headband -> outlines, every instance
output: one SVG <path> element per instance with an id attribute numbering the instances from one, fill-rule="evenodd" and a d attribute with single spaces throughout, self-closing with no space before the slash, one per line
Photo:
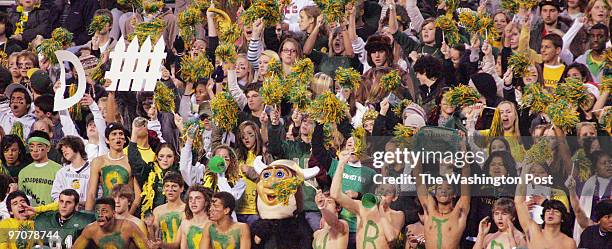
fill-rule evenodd
<path id="1" fill-rule="evenodd" d="M 31 142 L 36 142 L 44 144 L 48 146 L 50 146 L 50 141 L 44 138 L 40 137 L 32 137 L 28 139 L 28 144 L 33 143 Z"/>

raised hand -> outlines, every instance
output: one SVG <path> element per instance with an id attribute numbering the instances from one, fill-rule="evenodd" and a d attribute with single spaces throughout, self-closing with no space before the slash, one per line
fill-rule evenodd
<path id="1" fill-rule="evenodd" d="M 481 220 L 479 224 L 479 228 L 478 233 L 484 235 L 488 234 L 490 230 L 491 226 L 490 217 L 488 216 Z"/>

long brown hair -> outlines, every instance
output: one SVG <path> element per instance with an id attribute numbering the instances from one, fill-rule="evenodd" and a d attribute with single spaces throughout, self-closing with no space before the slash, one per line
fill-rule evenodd
<path id="1" fill-rule="evenodd" d="M 203 194 L 205 201 L 204 213 L 205 212 L 208 216 L 208 211 L 210 207 L 211 203 L 212 195 L 212 191 L 200 185 L 192 185 L 188 190 L 187 194 L 187 198 L 188 198 L 190 193 L 193 192 L 199 192 Z M 194 215 L 188 203 L 186 206 L 185 204 L 185 216 L 188 220 L 193 219 Z"/>
<path id="2" fill-rule="evenodd" d="M 237 151 L 238 159 L 242 161 L 246 160 L 249 149 L 246 147 L 242 141 L 243 135 L 242 133 L 246 127 L 250 127 L 254 130 L 255 134 L 255 143 L 253 151 L 256 155 L 263 155 L 263 139 L 261 135 L 260 130 L 258 125 L 252 121 L 245 121 L 239 125 L 238 130 L 239 130 L 236 143 L 237 143 Z"/>
<path id="3" fill-rule="evenodd" d="M 231 182 L 238 179 L 240 176 L 240 169 L 238 165 L 238 159 L 236 154 L 232 148 L 226 145 L 223 144 L 218 146 L 213 150 L 213 156 L 216 155 L 217 151 L 223 149 L 227 150 L 230 156 L 230 162 L 228 166 L 227 165 L 226 175 L 228 179 Z"/>

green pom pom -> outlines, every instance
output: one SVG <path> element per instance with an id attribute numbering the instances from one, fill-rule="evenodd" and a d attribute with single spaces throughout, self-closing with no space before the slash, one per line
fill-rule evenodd
<path id="1" fill-rule="evenodd" d="M 459 14 L 459 24 L 465 28 L 469 33 L 474 33 L 478 31 L 479 30 L 478 15 L 476 12 L 472 11 L 464 11 Z"/>
<path id="2" fill-rule="evenodd" d="M 530 149 L 526 151 L 524 159 L 524 164 L 545 164 L 547 165 L 549 161 L 552 161 L 553 155 L 552 151 L 550 147 L 548 139 L 539 139 Z"/>
<path id="3" fill-rule="evenodd" d="M 209 62 L 205 54 L 201 53 L 196 56 L 187 56 L 182 58 L 181 63 L 181 67 L 180 72 L 183 79 L 188 83 L 195 83 L 199 80 L 205 78 L 209 78 L 212 73 L 214 68 L 211 62 Z"/>
<path id="4" fill-rule="evenodd" d="M 521 100 L 521 108 L 523 109 L 529 107 L 532 112 L 539 113 L 544 112 L 548 106 L 554 101 L 550 94 L 546 93 L 543 89 L 541 85 L 537 84 L 531 84 L 524 87 L 524 91 Z"/>
<path id="5" fill-rule="evenodd" d="M 305 110 L 311 102 L 312 94 L 308 89 L 308 85 L 303 84 L 299 84 L 294 86 L 291 90 L 289 94 L 289 102 L 293 104 L 293 107 L 299 110 Z"/>
<path id="6" fill-rule="evenodd" d="M 270 76 L 271 75 L 275 75 L 280 76 L 284 75 L 284 74 L 281 63 L 280 61 L 273 58 L 272 57 L 268 63 L 268 67 L 266 73 L 266 77 Z"/>
<path id="7" fill-rule="evenodd" d="M 357 157 L 361 156 L 365 153 L 367 149 L 366 138 L 366 132 L 365 128 L 361 127 L 359 127 L 353 130 L 352 135 L 354 139 L 354 152 Z"/>
<path id="8" fill-rule="evenodd" d="M 179 33 L 184 40 L 189 41 L 193 40 L 196 35 L 196 25 L 203 23 L 203 19 L 201 14 L 201 10 L 194 6 L 192 6 L 178 14 L 178 19 Z"/>
<path id="9" fill-rule="evenodd" d="M 138 38 L 139 44 L 143 44 L 147 37 L 150 37 L 153 44 L 155 44 L 161 36 L 166 23 L 162 19 L 156 18 L 148 22 L 142 22 L 137 24 L 133 32 L 128 36 L 128 40 L 132 41 L 136 37 Z"/>
<path id="10" fill-rule="evenodd" d="M 351 68 L 338 67 L 336 71 L 335 79 L 336 83 L 346 89 L 356 89 L 360 86 L 361 82 L 361 74 L 357 71 L 355 69 Z"/>
<path id="11" fill-rule="evenodd" d="M 53 30 L 52 34 L 51 39 L 56 41 L 63 45 L 64 46 L 70 46 L 72 42 L 73 38 L 73 33 L 72 33 L 66 29 L 61 27 Z"/>
<path id="12" fill-rule="evenodd" d="M 531 62 L 528 54 L 524 53 L 515 53 L 509 57 L 508 62 L 508 67 L 511 67 L 515 77 L 521 77 L 525 76 L 528 72 L 528 68 L 531 64 Z"/>
<path id="13" fill-rule="evenodd" d="M 608 91 L 608 92 L 612 91 L 612 77 L 610 76 L 604 76 L 601 83 L 599 88 L 601 92 L 602 91 Z"/>
<path id="14" fill-rule="evenodd" d="M 175 96 L 174 92 L 162 82 L 157 82 L 156 87 L 154 93 L 154 102 L 156 107 L 158 111 L 163 112 L 174 113 L 175 108 L 175 104 L 174 100 Z"/>
<path id="15" fill-rule="evenodd" d="M 291 69 L 292 72 L 286 77 L 285 82 L 286 87 L 292 87 L 300 85 L 304 85 L 309 86 L 312 81 L 314 74 L 314 66 L 312 62 L 309 58 L 302 58 L 304 59 L 297 60 L 294 64 Z M 281 75 L 279 71 L 279 73 L 275 75 Z"/>
<path id="16" fill-rule="evenodd" d="M 403 111 L 406 107 L 413 103 L 412 100 L 407 99 L 403 99 L 400 103 L 393 107 L 393 111 L 396 115 L 398 117 L 402 117 Z"/>
<path id="17" fill-rule="evenodd" d="M 328 23 L 333 23 L 341 21 L 345 14 L 344 10 L 346 5 L 353 1 L 335 0 L 319 0 L 314 2 L 318 4 L 318 5 L 321 10 L 321 14 L 325 17 L 325 21 Z"/>
<path id="18" fill-rule="evenodd" d="M 611 136 L 612 134 L 612 107 L 608 106 L 609 107 L 604 108 L 603 112 L 599 121 L 599 122 Z"/>
<path id="19" fill-rule="evenodd" d="M 226 43 L 222 43 L 216 48 L 215 52 L 215 56 L 222 61 L 225 62 L 235 63 L 237 55 L 235 46 L 232 44 Z"/>
<path id="20" fill-rule="evenodd" d="M 380 84 L 388 91 L 392 91 L 396 89 L 401 83 L 401 77 L 398 72 L 397 70 L 391 70 L 390 72 L 382 76 L 380 80 Z"/>
<path id="21" fill-rule="evenodd" d="M 143 9 L 143 1 L 141 0 L 117 0 L 117 3 L 122 6 L 128 8 L 134 9 L 137 12 L 141 12 Z"/>
<path id="22" fill-rule="evenodd" d="M 37 51 L 43 55 L 44 55 L 44 57 L 48 59 L 51 64 L 56 64 L 59 62 L 58 61 L 55 55 L 55 51 L 61 50 L 63 49 L 62 44 L 52 39 L 46 39 L 37 47 Z"/>
<path id="23" fill-rule="evenodd" d="M 211 117 L 213 122 L 219 127 L 226 131 L 230 131 L 237 125 L 239 109 L 237 104 L 228 92 L 223 91 L 216 94 L 210 103 L 212 113 Z"/>
<path id="24" fill-rule="evenodd" d="M 453 46 L 459 43 L 460 41 L 460 37 L 459 32 L 458 25 L 454 20 L 452 14 L 452 12 L 450 12 L 445 15 L 439 16 L 435 21 L 435 26 L 443 30 L 446 41 L 449 46 Z"/>
<path id="25" fill-rule="evenodd" d="M 151 0 L 143 0 L 143 9 L 145 13 L 156 13 L 160 11 L 164 8 L 165 5 L 163 1 Z"/>
<path id="26" fill-rule="evenodd" d="M 452 88 L 447 92 L 443 96 L 446 102 L 455 107 L 460 107 L 466 105 L 468 106 L 476 104 L 479 101 L 480 95 L 477 90 L 471 87 L 464 85 L 459 85 L 459 86 Z"/>
<path id="27" fill-rule="evenodd" d="M 346 118 L 346 113 L 348 110 L 348 105 L 337 98 L 333 93 L 329 92 L 325 92 L 317 97 L 311 104 L 308 108 L 307 111 L 311 117 L 313 117 L 317 122 L 322 124 L 331 123 L 338 123 L 342 120 Z"/>
<path id="28" fill-rule="evenodd" d="M 546 113 L 552 121 L 553 125 L 567 132 L 575 128 L 580 121 L 578 116 L 578 112 L 575 110 L 573 106 L 563 99 L 559 99 L 549 105 L 546 109 Z"/>
<path id="29" fill-rule="evenodd" d="M 92 35 L 100 31 L 106 27 L 107 25 L 111 24 L 111 20 L 109 16 L 105 15 L 96 15 L 92 20 L 88 29 L 89 36 L 90 35 Z"/>
<path id="30" fill-rule="evenodd" d="M 241 18 L 243 22 L 247 25 L 252 24 L 256 19 L 264 17 L 262 18 L 266 26 L 271 26 L 275 25 L 281 21 L 282 17 L 279 11 L 279 4 L 277 0 L 254 0 L 248 9 L 241 14 Z"/>
<path id="31" fill-rule="evenodd" d="M 582 103 L 587 102 L 589 97 L 588 93 L 587 88 L 580 79 L 572 78 L 566 78 L 565 82 L 557 85 L 554 91 L 554 93 L 557 98 L 566 100 L 570 104 L 574 106 L 578 106 Z"/>
<path id="32" fill-rule="evenodd" d="M 261 88 L 260 88 L 259 92 L 263 99 L 264 104 L 269 105 L 275 105 L 281 103 L 282 100 L 286 93 L 285 88 L 281 82 L 280 78 L 272 76 L 273 77 L 267 77 L 265 78 Z"/>

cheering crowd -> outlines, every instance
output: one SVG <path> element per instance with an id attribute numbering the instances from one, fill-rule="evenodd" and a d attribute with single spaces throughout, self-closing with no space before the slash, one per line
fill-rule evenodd
<path id="1" fill-rule="evenodd" d="M 611 4 L 609 0 L 269 0 L 238 1 L 180 0 L 173 4 L 152 0 L 17 0 L 0 17 L 0 248 L 164 248 L 267 249 L 320 248 L 535 249 L 612 248 L 612 97 L 612 45 L 610 37 Z M 117 47 L 127 47 L 133 38 L 141 45 L 162 39 L 166 55 L 159 69 L 149 60 L 147 70 L 161 72 L 154 91 L 118 91 L 105 73 L 115 66 L 128 76 L 129 65 L 108 58 Z M 374 166 L 374 152 L 403 150 L 486 154 L 482 161 L 468 162 L 466 157 L 424 162 L 411 159 Z M 424 181 L 423 174 L 438 176 L 528 177 L 551 177 L 552 182 L 491 185 Z M 66 110 L 54 110 L 55 98 L 75 95 L 80 82 L 87 82 L 83 99 Z M 54 51 L 66 50 L 78 57 L 86 78 L 79 80 L 78 65 L 58 60 Z M 416 183 L 375 182 L 376 175 L 397 179 L 413 175 Z M 136 60 L 147 60 L 145 52 Z"/>

